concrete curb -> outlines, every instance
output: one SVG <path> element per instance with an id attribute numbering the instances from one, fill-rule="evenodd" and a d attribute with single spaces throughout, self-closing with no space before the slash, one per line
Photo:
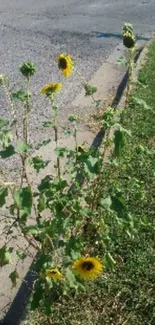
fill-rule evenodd
<path id="1" fill-rule="evenodd" d="M 89 82 L 89 83 L 98 87 L 98 91 L 95 97 L 97 99 L 101 99 L 103 104 L 106 97 L 106 101 L 112 99 L 111 105 L 114 106 L 122 107 L 123 103 L 123 92 L 125 88 L 126 84 L 127 76 L 127 68 L 118 68 L 116 64 L 119 57 L 123 55 L 124 51 L 122 44 L 119 44 L 114 50 L 113 52 L 106 61 L 95 74 Z M 21 293 L 24 287 L 26 291 L 26 286 L 25 281 L 19 289 L 18 293 L 17 293 L 9 310 L 3 320 L 1 324 L 6 325 L 11 325 L 18 324 L 23 313 L 25 309 L 26 303 L 27 299 L 30 293 L 30 290 L 27 290 L 27 294 L 25 296 L 21 307 Z M 86 139 L 89 145 L 95 147 L 99 147 L 101 143 L 104 136 L 104 131 L 102 128 L 99 132 L 94 139 L 94 133 L 89 131 L 86 127 L 79 130 L 78 135 L 79 143 L 81 143 Z M 72 104 L 73 107 L 79 107 L 79 111 L 84 108 L 90 107 L 90 99 L 86 98 L 83 90 L 75 99 Z M 54 150 L 54 146 L 53 143 L 47 146 L 43 149 L 37 152 L 37 154 L 43 155 L 44 159 L 48 159 L 49 154 L 51 158 L 51 154 Z M 25 278 L 29 282 L 29 286 L 32 287 L 33 285 L 33 277 L 31 277 L 31 271 L 29 270 Z M 73 145 L 71 139 L 67 143 L 67 139 L 60 140 L 60 145 L 63 146 L 63 144 L 70 147 Z M 145 49 L 138 59 L 137 64 L 140 70 L 141 63 L 138 63 L 145 58 L 146 53 Z M 48 167 L 51 172 L 51 166 L 48 166 Z M 48 174 L 47 170 L 45 170 L 45 174 Z M 39 178 L 43 176 L 40 174 Z M 137 75 L 139 70 L 137 69 Z M 105 86 L 103 91 L 103 85 Z M 28 269 L 30 265 L 29 263 Z M 53 165 L 53 158 L 52 163 Z"/>

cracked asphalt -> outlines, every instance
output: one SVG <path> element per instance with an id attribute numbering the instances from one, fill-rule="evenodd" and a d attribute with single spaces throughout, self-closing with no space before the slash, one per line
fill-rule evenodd
<path id="1" fill-rule="evenodd" d="M 34 100 L 34 108 L 31 117 L 31 124 L 34 129 L 38 130 L 37 126 L 44 117 L 49 115 L 49 108 L 40 94 L 40 89 L 46 82 L 55 82 L 60 79 L 64 84 L 63 90 L 58 97 L 58 101 L 61 105 L 62 109 L 61 120 L 71 113 L 70 103 L 74 99 L 81 89 L 81 83 L 78 77 L 73 74 L 69 79 L 64 79 L 62 75 L 58 70 L 56 62 L 56 58 L 60 52 L 68 52 L 74 59 L 78 69 L 88 81 L 94 73 L 111 53 L 116 45 L 121 41 L 121 30 L 123 23 L 127 21 L 133 23 L 136 32 L 143 38 L 149 38 L 153 33 L 155 29 L 155 23 L 154 19 L 155 9 L 155 4 L 154 0 L 129 0 L 43 0 L 4 0 L 0 0 L 0 74 L 6 74 L 10 76 L 11 86 L 14 90 L 16 83 L 19 89 L 23 83 L 17 69 L 21 63 L 26 60 L 30 60 L 37 64 L 37 73 L 32 83 L 32 88 L 35 95 Z M 0 89 L 0 116 L 8 116 L 7 106 Z"/>

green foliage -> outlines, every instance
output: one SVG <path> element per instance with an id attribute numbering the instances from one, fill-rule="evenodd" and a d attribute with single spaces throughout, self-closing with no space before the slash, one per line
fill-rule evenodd
<path id="1" fill-rule="evenodd" d="M 0 207 L 2 207 L 6 202 L 6 198 L 8 195 L 8 189 L 4 187 L 0 187 Z"/>
<path id="2" fill-rule="evenodd" d="M 43 298 L 44 291 L 43 286 L 41 280 L 37 280 L 39 281 L 36 281 L 34 291 L 32 298 L 31 305 L 31 310 L 34 310 L 40 306 L 40 302 Z"/>
<path id="3" fill-rule="evenodd" d="M 28 61 L 26 62 L 25 62 L 21 65 L 20 70 L 20 71 L 23 75 L 24 77 L 29 78 L 34 75 L 36 71 L 36 67 L 35 64 L 31 63 L 33 62 Z"/>
<path id="4" fill-rule="evenodd" d="M 9 248 L 5 246 L 4 246 L 0 248 L 0 267 L 2 267 L 8 264 L 12 264 L 12 262 L 13 264 L 11 255 L 12 251 L 12 248 Z"/>
<path id="5" fill-rule="evenodd" d="M 5 119 L 0 119 L 0 128 L 1 130 L 4 126 L 5 127 L 9 125 L 9 120 Z"/>
<path id="6" fill-rule="evenodd" d="M 19 259 L 24 260 L 27 256 L 26 251 L 25 253 L 22 249 L 18 249 L 16 252 L 16 253 L 19 258 Z"/>
<path id="7" fill-rule="evenodd" d="M 106 129 L 107 128 L 108 128 L 113 126 L 115 122 L 115 111 L 110 107 L 103 113 L 102 119 L 102 123 Z"/>
<path id="8" fill-rule="evenodd" d="M 149 110 L 153 112 L 153 110 L 146 102 L 146 101 L 141 98 L 133 97 L 132 96 L 132 101 L 136 104 L 142 106 L 145 110 Z"/>
<path id="9" fill-rule="evenodd" d="M 9 277 L 12 283 L 12 289 L 16 287 L 17 283 L 18 278 L 19 280 L 19 275 L 16 269 L 14 271 L 10 273 Z"/>
<path id="10" fill-rule="evenodd" d="M 114 154 L 118 157 L 120 157 L 125 144 L 126 136 L 131 136 L 131 132 L 128 130 L 124 128 L 119 125 L 119 127 L 114 133 Z"/>
<path id="11" fill-rule="evenodd" d="M 78 120 L 78 116 L 76 115 L 71 115 L 68 120 L 71 122 L 74 122 Z"/>
<path id="12" fill-rule="evenodd" d="M 47 166 L 50 162 L 49 160 L 45 161 L 39 156 L 34 156 L 36 157 L 29 158 L 29 162 L 31 166 L 32 165 L 34 169 L 35 169 L 38 174 L 41 168 L 42 169 L 46 167 L 47 167 Z"/>
<path id="13" fill-rule="evenodd" d="M 31 214 L 32 204 L 33 198 L 32 200 L 32 195 L 31 188 L 29 187 L 24 187 L 26 188 L 16 189 L 14 192 L 14 201 L 16 205 L 19 210 L 20 222 L 25 223 L 28 216 L 29 215 Z"/>
<path id="14" fill-rule="evenodd" d="M 89 85 L 90 84 L 86 84 L 85 87 L 85 96 L 91 96 L 95 93 L 97 92 L 97 87 Z"/>
<path id="15" fill-rule="evenodd" d="M 117 65 L 120 66 L 126 67 L 128 65 L 129 61 L 124 57 L 120 57 L 117 61 Z"/>
<path id="16" fill-rule="evenodd" d="M 69 124 L 65 130 L 66 134 L 74 136 L 75 148 L 59 147 L 59 126 L 57 120 L 58 106 L 55 102 L 55 93 L 48 99 L 51 106 L 51 119 L 42 123 L 45 128 L 51 127 L 54 134 L 51 138 L 34 145 L 34 150 L 38 150 L 43 146 L 48 145 L 53 138 L 56 157 L 53 167 L 48 176 L 45 171 L 42 180 L 38 176 L 35 182 L 29 176 L 29 163 L 38 173 L 48 165 L 51 161 L 44 161 L 45 157 L 35 153 L 31 156 L 30 149 L 34 139 L 29 140 L 29 133 L 30 89 L 30 78 L 35 72 L 35 66 L 30 62 L 25 62 L 20 69 L 25 78 L 26 90 L 19 90 L 11 95 L 6 82 L 6 92 L 15 122 L 10 125 L 7 120 L 0 120 L 0 138 L 2 149 L 0 153 L 0 158 L 10 158 L 16 153 L 19 175 L 15 175 L 15 181 L 7 180 L 7 174 L 3 170 L 0 191 L 0 207 L 5 207 L 7 214 L 3 218 L 5 225 L 3 231 L 5 243 L 9 243 L 11 235 L 18 240 L 18 235 L 22 235 L 27 243 L 26 249 L 21 247 L 15 248 L 15 253 L 22 262 L 31 252 L 32 247 L 39 252 L 33 264 L 33 271 L 36 277 L 31 298 L 30 306 L 32 310 L 41 309 L 44 315 L 49 317 L 58 324 L 77 324 L 74 314 L 79 317 L 78 323 L 85 324 L 125 324 L 127 317 L 134 315 L 131 319 L 131 324 L 138 325 L 144 321 L 147 325 L 154 325 L 149 321 L 153 319 L 153 299 L 152 286 L 154 255 L 154 222 L 153 218 L 154 208 L 154 160 L 155 156 L 154 143 L 154 107 L 155 99 L 152 85 L 149 80 L 153 78 L 153 68 L 150 73 L 144 71 L 147 88 L 140 81 L 136 90 L 130 98 L 130 104 L 123 113 L 110 107 L 104 111 L 100 120 L 101 126 L 105 133 L 105 137 L 100 148 L 87 148 L 86 143 L 79 144 L 77 135 L 78 125 L 78 117 L 74 114 L 69 117 Z M 73 264 L 76 260 L 86 256 L 99 257 L 103 266 L 103 274 L 99 274 L 100 277 L 88 282 L 76 275 Z M 0 248 L 0 263 L 1 267 L 13 262 L 12 249 L 6 244 Z M 25 108 L 21 111 L 22 117 L 21 130 L 17 132 L 18 124 L 15 117 L 17 113 L 12 100 L 18 100 L 20 105 Z M 91 96 L 96 107 L 100 106 L 100 101 L 93 98 L 97 88 L 85 83 L 85 96 Z M 9 277 L 12 283 L 12 287 L 15 287 L 19 278 L 18 263 Z M 123 31 L 132 34 L 123 37 L 133 36 L 133 30 L 131 25 L 125 24 Z M 89 265 L 82 267 L 85 273 L 91 270 Z M 111 134 L 111 128 L 114 128 L 114 137 L 108 138 Z M 81 316 L 78 305 L 87 318 Z M 129 64 L 133 63 L 133 59 L 130 54 Z M 143 313 L 144 305 L 147 311 L 145 316 Z M 135 38 L 129 37 L 134 43 Z M 64 314 L 67 309 L 67 319 Z M 139 315 L 139 309 L 144 316 Z M 91 312 L 94 316 L 91 322 Z"/>
<path id="17" fill-rule="evenodd" d="M 110 253 L 109 251 L 106 255 L 105 253 L 104 260 L 104 265 L 107 270 L 114 270 L 116 266 L 116 262 Z"/>
<path id="18" fill-rule="evenodd" d="M 5 148 L 5 150 L 1 150 L 0 153 L 0 157 L 4 159 L 7 158 L 8 158 L 14 155 L 15 154 L 15 150 L 14 146 L 10 144 L 10 145 Z"/>
<path id="19" fill-rule="evenodd" d="M 42 126 L 48 128 L 46 127 L 50 127 L 54 124 L 50 121 L 44 121 L 43 123 L 42 121 Z"/>
<path id="20" fill-rule="evenodd" d="M 122 152 L 122 150 L 125 144 L 125 137 L 124 132 L 123 132 L 120 130 L 116 130 L 114 134 L 114 143 L 115 147 L 114 152 L 117 157 L 120 157 Z"/>
<path id="21" fill-rule="evenodd" d="M 23 90 L 19 90 L 16 92 L 12 93 L 12 97 L 14 100 L 18 100 L 22 102 L 24 102 L 28 100 L 31 96 L 30 93 L 27 93 Z"/>
<path id="22" fill-rule="evenodd" d="M 4 149 L 8 147 L 13 138 L 12 132 L 9 130 L 4 130 L 0 132 L 0 144 Z"/>
<path id="23" fill-rule="evenodd" d="M 147 86 L 147 77 L 145 71 L 144 73 L 144 69 L 143 69 L 141 70 L 140 70 L 138 78 L 138 81 L 141 85 L 146 86 Z"/>
<path id="24" fill-rule="evenodd" d="M 51 141 L 51 139 L 46 139 L 48 140 L 44 140 L 35 147 L 36 150 L 38 150 L 43 146 L 44 146 L 48 145 Z"/>
<path id="25" fill-rule="evenodd" d="M 30 146 L 25 144 L 25 142 L 21 140 L 18 140 L 16 146 L 16 152 L 21 153 L 21 154 L 26 152 L 32 147 Z"/>

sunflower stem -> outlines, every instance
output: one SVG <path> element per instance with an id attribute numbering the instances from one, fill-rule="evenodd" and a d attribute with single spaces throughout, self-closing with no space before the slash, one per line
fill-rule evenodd
<path id="1" fill-rule="evenodd" d="M 129 50 L 129 56 L 130 54 L 129 61 L 128 76 L 127 89 L 126 94 L 125 107 L 126 109 L 129 103 L 129 100 L 131 91 L 131 87 L 133 79 L 133 75 L 134 61 L 135 47 L 130 49 Z"/>
<path id="2" fill-rule="evenodd" d="M 23 139 L 26 145 L 28 145 L 28 124 L 29 120 L 30 104 L 30 78 L 29 76 L 25 79 L 27 79 L 27 96 L 25 106 L 25 110 L 23 120 Z M 20 155 L 22 164 L 21 177 L 20 188 L 22 188 L 24 179 L 26 180 L 28 186 L 30 185 L 29 182 L 28 177 L 26 171 L 26 162 L 27 156 L 26 152 L 25 152 Z"/>
<path id="3" fill-rule="evenodd" d="M 17 121 L 16 110 L 14 106 L 14 103 L 13 103 L 11 94 L 9 86 L 9 81 L 7 80 L 3 80 L 2 85 L 7 98 L 9 103 L 10 108 L 10 112 L 13 118 L 13 120 L 15 127 L 15 132 L 17 140 L 19 138 L 18 134 L 17 125 Z"/>
<path id="4" fill-rule="evenodd" d="M 53 127 L 55 136 L 54 141 L 55 141 L 56 149 L 58 148 L 58 134 L 57 119 L 57 108 L 54 103 L 54 94 L 52 94 L 51 97 L 51 106 L 53 110 L 54 108 L 54 116 Z M 60 163 L 60 159 L 57 155 L 57 172 L 59 180 L 60 182 L 61 174 Z"/>

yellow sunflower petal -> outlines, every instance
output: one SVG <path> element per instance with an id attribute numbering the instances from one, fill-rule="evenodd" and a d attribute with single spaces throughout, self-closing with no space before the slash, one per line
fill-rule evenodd
<path id="1" fill-rule="evenodd" d="M 69 77 L 73 70 L 74 65 L 73 62 L 73 61 L 70 55 L 69 55 L 62 53 L 62 55 L 61 53 L 57 59 L 58 63 L 59 70 L 60 69 L 62 71 L 65 77 Z"/>
<path id="2" fill-rule="evenodd" d="M 73 263 L 72 267 L 77 275 L 78 275 L 85 280 L 89 280 L 94 279 L 102 272 L 103 268 L 102 264 L 99 258 L 95 257 L 81 257 L 81 258 L 77 260 Z"/>
<path id="3" fill-rule="evenodd" d="M 61 271 L 60 273 L 59 270 L 57 268 L 53 268 L 51 269 L 46 270 L 45 275 L 46 273 L 46 277 L 50 278 L 48 279 L 60 280 L 62 277 Z"/>
<path id="4" fill-rule="evenodd" d="M 41 92 L 42 94 L 48 96 L 46 97 L 53 95 L 51 94 L 56 94 L 58 92 L 62 89 L 62 84 L 60 83 L 53 83 L 49 84 L 46 84 L 41 90 Z"/>

